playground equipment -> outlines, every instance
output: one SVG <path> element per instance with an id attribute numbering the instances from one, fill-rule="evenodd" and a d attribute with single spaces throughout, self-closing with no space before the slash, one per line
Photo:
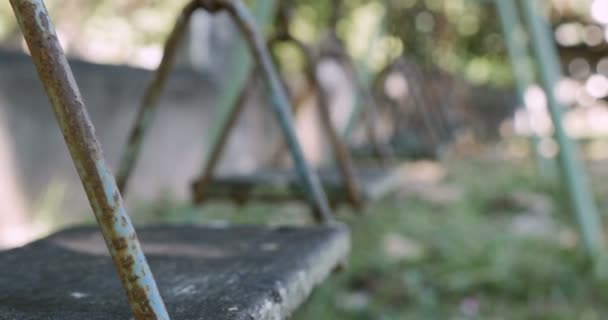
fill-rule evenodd
<path id="1" fill-rule="evenodd" d="M 424 158 L 438 158 L 442 148 L 453 142 L 457 133 L 466 121 L 466 111 L 463 107 L 467 100 L 460 97 L 454 80 L 444 73 L 438 70 L 430 69 L 425 72 L 408 57 L 398 57 L 380 72 L 376 81 L 381 88 L 383 105 L 388 106 L 387 111 L 390 115 L 392 131 L 388 142 L 383 142 L 390 146 L 395 156 L 409 159 Z M 359 150 L 358 155 L 363 156 L 363 150 Z"/>
<path id="2" fill-rule="evenodd" d="M 204 227 L 158 227 L 144 228 L 141 233 L 151 265 L 147 260 L 113 177 L 107 168 L 102 151 L 77 86 L 42 0 L 13 0 L 11 4 L 24 35 L 40 78 L 52 106 L 98 222 L 99 228 L 76 228 L 61 232 L 22 248 L 0 254 L 0 265 L 5 272 L 0 277 L 2 284 L 0 318 L 13 319 L 41 319 L 50 316 L 63 319 L 131 319 L 126 302 L 115 297 L 121 283 L 135 319 L 170 319 L 169 314 L 178 319 L 188 319 L 203 316 L 215 319 L 274 319 L 287 317 L 306 297 L 315 285 L 328 275 L 345 257 L 349 247 L 348 232 L 343 226 L 333 223 L 321 189 L 303 159 L 297 141 L 292 138 L 290 146 L 303 179 L 308 185 L 311 198 L 316 201 L 317 216 L 324 226 L 303 228 L 235 227 L 220 228 Z M 274 94 L 274 109 L 288 139 L 294 135 L 285 97 L 266 49 L 245 6 L 240 1 L 192 1 L 186 7 L 185 14 L 200 8 L 212 12 L 227 11 L 246 36 Z M 151 270 L 163 278 L 158 287 Z M 114 277 L 108 253 L 121 281 Z"/>
<path id="3" fill-rule="evenodd" d="M 251 51 L 256 59 L 259 69 L 263 73 L 271 94 L 271 106 L 287 142 L 296 167 L 297 173 L 304 183 L 307 195 L 313 209 L 316 221 L 329 221 L 329 209 L 325 196 L 316 176 L 312 173 L 305 160 L 301 149 L 295 135 L 293 128 L 290 124 L 290 111 L 289 102 L 267 51 L 264 38 L 258 34 L 251 31 L 255 26 L 255 21 L 242 8 L 232 9 L 229 1 L 225 3 L 220 1 L 205 7 L 208 11 L 213 12 L 217 11 L 217 7 L 222 8 L 229 12 L 248 44 Z M 136 159 L 141 148 L 142 141 L 146 131 L 147 125 L 151 120 L 160 97 L 160 90 L 164 85 L 174 59 L 177 46 L 185 31 L 185 27 L 194 11 L 201 6 L 198 2 L 194 1 L 185 7 L 165 45 L 166 51 L 153 80 L 148 87 L 133 128 L 119 168 L 119 186 L 125 188 Z M 203 2 L 203 7 L 208 2 Z"/>
<path id="4" fill-rule="evenodd" d="M 163 226 L 142 228 L 138 237 L 124 206 L 121 194 L 109 170 L 77 86 L 45 8 L 41 0 L 10 0 L 36 67 L 97 220 L 99 228 L 83 227 L 63 231 L 21 248 L 0 253 L 0 319 L 44 319 L 50 317 L 66 319 L 169 319 L 170 314 L 176 319 L 208 318 L 217 319 L 284 319 L 302 303 L 315 285 L 319 283 L 345 259 L 349 245 L 348 231 L 333 220 L 326 198 L 317 178 L 304 159 L 291 123 L 290 106 L 262 38 L 255 30 L 254 22 L 241 2 L 224 0 L 191 1 L 186 7 L 169 40 L 158 77 L 148 92 L 151 96 L 143 106 L 153 111 L 158 92 L 170 67 L 174 48 L 190 15 L 197 9 L 228 12 L 244 35 L 272 94 L 272 106 L 288 145 L 302 183 L 297 185 L 306 195 L 321 226 L 297 228 L 271 228 L 262 226 L 232 227 Z M 538 14 L 538 1 L 525 1 L 521 3 L 532 38 L 543 86 L 547 94 L 551 115 L 560 147 L 561 165 L 587 250 L 595 258 L 604 254 L 602 227 L 576 149 L 561 126 L 561 111 L 553 92 L 559 69 L 550 35 Z M 130 140 L 136 150 L 144 130 L 137 125 Z M 151 113 L 141 112 L 138 121 L 148 123 Z M 116 293 L 122 286 L 128 300 L 116 299 Z M 132 162 L 138 151 L 127 151 L 126 162 Z M 160 277 L 157 283 L 152 272 Z M 116 279 L 112 264 L 119 275 Z"/>
<path id="5" fill-rule="evenodd" d="M 349 202 L 354 208 L 360 208 L 363 202 L 376 200 L 389 193 L 399 185 L 399 169 L 388 170 L 384 168 L 355 168 L 347 147 L 331 119 L 328 94 L 320 82 L 317 67 L 319 61 L 327 55 L 338 57 L 351 72 L 355 72 L 353 64 L 337 38 L 335 31 L 336 23 L 332 23 L 329 33 L 330 41 L 320 54 L 316 54 L 315 50 L 293 36 L 289 31 L 290 9 L 288 4 L 281 2 L 277 15 L 276 31 L 269 44 L 273 45 L 283 42 L 290 43 L 301 52 L 304 59 L 304 70 L 309 88 L 316 93 L 316 102 L 321 123 L 335 157 L 338 172 L 329 167 L 318 170 L 322 183 L 327 191 L 330 203 L 334 206 L 342 202 Z M 253 174 L 213 176 L 213 171 L 219 160 L 229 134 L 233 127 L 239 114 L 242 110 L 249 85 L 245 85 L 231 112 L 218 138 L 212 146 L 203 174 L 193 185 L 193 198 L 196 204 L 209 199 L 231 199 L 241 203 L 250 200 L 272 202 L 302 199 L 302 188 L 298 186 L 297 177 L 288 171 L 272 169 L 263 169 Z M 254 73 L 251 73 L 249 82 L 253 82 Z"/>

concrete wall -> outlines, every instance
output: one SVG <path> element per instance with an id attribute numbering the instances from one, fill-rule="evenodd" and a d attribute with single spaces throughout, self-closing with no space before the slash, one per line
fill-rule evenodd
<path id="1" fill-rule="evenodd" d="M 20 227 L 29 223 L 33 214 L 51 203 L 62 211 L 65 218 L 74 219 L 75 215 L 90 214 L 85 196 L 48 102 L 29 57 L 21 54 L 0 51 L 0 246 L 10 240 L 20 242 Z M 132 205 L 141 201 L 154 199 L 168 192 L 176 198 L 186 199 L 189 195 L 190 181 L 201 171 L 203 156 L 206 150 L 207 136 L 220 86 L 202 74 L 187 70 L 177 70 L 172 74 L 157 115 L 144 145 L 143 153 L 134 173 L 127 204 Z M 73 60 L 71 65 L 110 165 L 116 166 L 145 86 L 151 75 L 149 71 L 119 66 L 101 66 Z M 249 169 L 266 162 L 279 141 L 275 123 L 262 99 L 261 90 L 254 90 L 236 131 L 232 136 L 220 170 Z"/>

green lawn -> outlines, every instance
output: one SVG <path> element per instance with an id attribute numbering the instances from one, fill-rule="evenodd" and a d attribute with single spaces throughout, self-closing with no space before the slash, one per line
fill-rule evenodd
<path id="1" fill-rule="evenodd" d="M 605 319 L 608 315 L 608 282 L 598 279 L 591 263 L 585 258 L 565 195 L 557 186 L 537 180 L 531 164 L 498 157 L 477 158 L 473 159 L 451 159 L 442 179 L 427 184 L 412 182 L 397 197 L 369 206 L 361 216 L 343 208 L 337 215 L 351 227 L 353 238 L 352 254 L 347 266 L 315 291 L 309 302 L 297 312 L 295 319 L 565 319 Z M 272 220 L 274 224 L 307 224 L 307 209 L 298 205 L 269 207 L 261 205 L 238 207 L 227 204 L 213 204 L 197 210 L 165 201 L 155 205 L 151 215 L 136 214 L 136 221 L 162 221 L 180 223 L 205 223 L 216 220 L 227 220 L 240 223 L 256 223 Z M 598 199 L 604 199 L 607 188 L 599 183 L 604 179 L 596 176 Z M 601 209 L 605 202 L 599 201 Z"/>
<path id="2" fill-rule="evenodd" d="M 349 266 L 317 291 L 309 303 L 301 310 L 295 319 L 604 319 L 608 314 L 608 287 L 594 276 L 594 270 L 581 251 L 563 194 L 556 188 L 547 187 L 535 179 L 530 166 L 499 161 L 466 161 L 451 165 L 444 183 L 461 192 L 444 201 L 430 200 L 426 194 L 412 194 L 373 206 L 365 217 L 347 220 L 353 231 L 353 250 Z"/>

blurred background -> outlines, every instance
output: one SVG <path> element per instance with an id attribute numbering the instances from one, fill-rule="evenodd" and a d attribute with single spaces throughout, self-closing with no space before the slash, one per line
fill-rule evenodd
<path id="1" fill-rule="evenodd" d="M 510 35 L 521 40 L 531 53 L 519 61 L 525 82 L 518 97 L 517 80 L 494 1 L 454 0 L 423 0 L 343 1 L 338 9 L 335 1 L 290 1 L 291 13 L 288 23 L 291 34 L 314 50 L 329 50 L 318 66 L 322 84 L 330 96 L 332 120 L 340 132 L 346 132 L 357 163 L 369 163 L 370 140 L 365 123 L 373 122 L 379 142 L 391 150 L 391 163 L 398 164 L 403 180 L 392 196 L 366 207 L 362 216 L 344 206 L 335 213 L 352 228 L 353 251 L 347 268 L 329 280 L 296 315 L 298 319 L 602 319 L 608 315 L 608 284 L 597 276 L 584 248 L 557 161 L 559 149 L 533 53 L 532 42 L 522 29 Z M 308 224 L 308 207 L 295 203 L 283 205 L 212 203 L 197 208 L 190 204 L 190 183 L 201 172 L 223 88 L 230 84 L 234 52 L 242 49 L 238 32 L 226 15 L 197 12 L 191 22 L 130 184 L 127 206 L 136 226 L 153 223 L 241 223 Z M 0 2 L 0 249 L 22 245 L 66 226 L 95 221 L 26 48 L 8 1 Z M 162 58 L 164 42 L 186 1 L 129 0 L 111 1 L 46 0 L 47 5 L 110 164 L 115 169 L 148 81 Z M 555 86 L 555 96 L 563 106 L 564 131 L 578 144 L 601 218 L 608 214 L 608 0 L 550 0 L 540 14 L 548 20 L 563 75 Z M 282 139 L 267 104 L 263 85 L 254 86 L 218 168 L 219 173 L 249 173 L 274 163 Z M 302 54 L 291 44 L 272 46 L 273 54 L 298 109 L 294 120 L 308 159 L 317 166 L 332 163 L 315 108 L 314 93 L 306 86 Z M 358 80 L 370 90 L 376 105 L 373 116 L 351 120 L 357 105 Z M 331 55 L 332 42 L 342 44 L 356 65 L 354 74 L 337 55 Z M 269 37 L 279 28 L 276 20 L 264 28 Z"/>

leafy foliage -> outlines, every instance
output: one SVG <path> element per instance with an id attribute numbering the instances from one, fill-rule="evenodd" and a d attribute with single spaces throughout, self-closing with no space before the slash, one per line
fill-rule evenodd
<path id="1" fill-rule="evenodd" d="M 460 74 L 477 83 L 510 84 L 512 79 L 493 5 L 488 1 L 462 0 L 396 0 L 310 1 L 298 0 L 292 2 L 296 9 L 291 23 L 294 33 L 301 39 L 314 44 L 321 39 L 336 8 L 336 4 L 341 4 L 339 11 L 338 32 L 352 53 L 360 59 L 365 60 L 372 69 L 377 71 L 391 59 L 401 54 L 413 57 L 423 64 L 435 64 L 451 72 Z M 55 21 L 67 52 L 86 57 L 90 54 L 97 61 L 118 63 L 137 59 L 138 49 L 151 47 L 158 50 L 169 31 L 177 14 L 186 1 L 135 0 L 109 1 L 47 0 L 46 3 Z M 0 37 L 13 46 L 20 45 L 18 33 L 9 3 L 5 1 L 0 6 Z M 561 1 L 555 5 L 560 14 L 558 19 L 582 19 L 586 1 Z M 383 23 L 383 30 L 377 44 L 371 48 L 371 54 L 366 54 L 365 46 L 370 44 L 369 37 L 374 21 Z"/>

